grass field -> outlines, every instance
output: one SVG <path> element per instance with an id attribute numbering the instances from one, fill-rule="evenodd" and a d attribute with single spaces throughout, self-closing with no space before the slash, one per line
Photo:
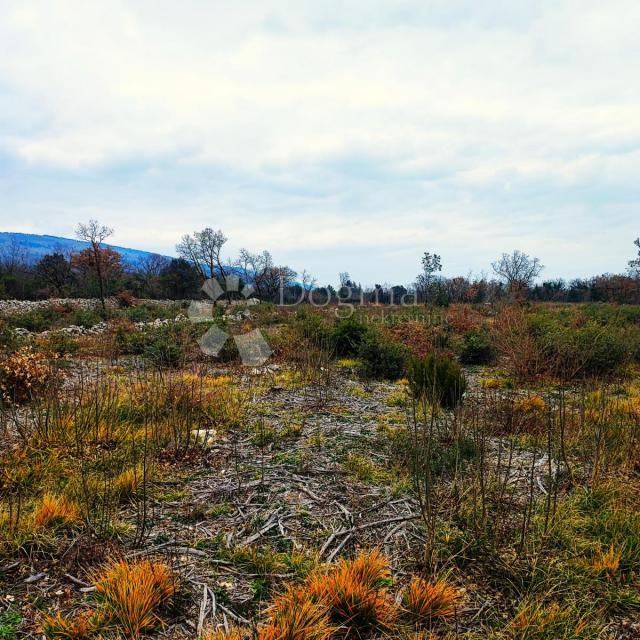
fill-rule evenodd
<path id="1" fill-rule="evenodd" d="M 111 310 L 101 332 L 72 335 L 64 326 L 104 322 L 90 312 L 52 306 L 0 319 L 2 412 L 0 459 L 0 638 L 258 638 L 263 639 L 396 638 L 640 639 L 640 306 L 519 304 L 438 307 L 361 307 L 349 316 L 344 309 L 262 305 L 220 313 L 209 323 L 190 323 L 180 307 L 149 304 Z M 273 353 L 263 367 L 243 367 L 232 339 L 215 359 L 201 354 L 197 340 L 213 323 L 231 335 L 260 329 Z"/>

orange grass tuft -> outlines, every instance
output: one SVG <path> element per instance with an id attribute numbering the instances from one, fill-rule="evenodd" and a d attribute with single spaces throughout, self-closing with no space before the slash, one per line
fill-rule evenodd
<path id="1" fill-rule="evenodd" d="M 45 615 L 42 622 L 42 631 L 45 637 L 50 640 L 83 640 L 87 638 L 95 637 L 95 633 L 102 625 L 104 621 L 100 615 L 93 612 L 82 612 L 74 618 L 65 616 L 60 613 L 56 615 Z"/>
<path id="2" fill-rule="evenodd" d="M 397 617 L 396 603 L 388 594 L 385 587 L 391 582 L 390 573 L 385 559 L 377 550 L 369 553 L 362 553 L 352 561 L 344 560 L 326 574 L 317 574 L 311 577 L 308 582 L 309 592 L 315 600 L 327 607 L 331 621 L 340 626 L 346 636 L 358 636 L 361 631 L 374 629 L 383 630 L 390 628 Z"/>
<path id="3" fill-rule="evenodd" d="M 414 577 L 403 594 L 402 599 L 402 604 L 405 610 L 415 622 L 429 622 L 438 618 L 449 617 L 455 613 L 455 606 L 461 597 L 461 593 L 442 579 L 435 582 L 429 582 L 421 578 Z"/>
<path id="4" fill-rule="evenodd" d="M 45 494 L 41 502 L 34 515 L 34 521 L 37 528 L 43 528 L 55 526 L 62 526 L 71 527 L 80 524 L 81 520 L 80 511 L 77 505 L 63 496 L 57 496 L 50 494 Z"/>
<path id="5" fill-rule="evenodd" d="M 259 630 L 258 640 L 329 640 L 334 632 L 329 623 L 326 607 L 312 600 L 304 588 L 289 586 L 285 592 L 276 598 L 268 611 L 269 617 L 268 623 Z"/>
<path id="6" fill-rule="evenodd" d="M 155 628 L 161 624 L 160 609 L 171 602 L 176 590 L 174 578 L 167 565 L 144 560 L 129 562 L 122 560 L 105 567 L 95 580 L 97 593 L 103 603 L 105 612 L 122 631 L 126 637 L 136 639 L 144 632 Z"/>
<path id="7" fill-rule="evenodd" d="M 612 576 L 618 575 L 620 567 L 621 553 L 615 550 L 613 543 L 605 553 L 602 549 L 598 549 L 596 557 L 592 560 L 592 567 L 595 573 L 603 573 Z"/>
<path id="8" fill-rule="evenodd" d="M 204 630 L 199 639 L 200 640 L 245 640 L 248 638 L 248 634 L 239 628 L 234 626 L 227 631 L 224 629 L 216 629 L 210 628 Z"/>

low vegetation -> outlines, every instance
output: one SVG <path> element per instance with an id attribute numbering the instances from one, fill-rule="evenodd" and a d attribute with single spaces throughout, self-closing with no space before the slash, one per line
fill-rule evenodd
<path id="1" fill-rule="evenodd" d="M 0 637 L 253 639 L 437 638 L 563 640 L 637 637 L 640 600 L 640 312 L 636 307 L 550 304 L 469 305 L 396 307 L 392 317 L 380 306 L 357 306 L 350 317 L 336 317 L 335 307 L 222 306 L 207 322 L 192 323 L 179 318 L 180 308 L 143 303 L 122 295 L 117 306 L 98 314 L 100 332 L 60 331 L 79 322 L 78 312 L 52 305 L 30 318 L 30 334 L 15 330 L 25 318 L 5 317 L 0 326 L 1 445 L 0 460 Z M 243 366 L 231 339 L 217 358 L 202 354 L 196 341 L 213 325 L 231 335 L 260 329 L 274 353 L 264 366 Z"/>

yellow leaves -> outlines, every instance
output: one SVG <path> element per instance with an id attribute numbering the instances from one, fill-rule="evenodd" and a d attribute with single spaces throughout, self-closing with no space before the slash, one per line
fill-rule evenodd
<path id="1" fill-rule="evenodd" d="M 480 387 L 484 389 L 500 389 L 505 387 L 505 381 L 500 378 L 494 378 L 490 377 L 488 378 L 484 378 L 480 380 Z"/>

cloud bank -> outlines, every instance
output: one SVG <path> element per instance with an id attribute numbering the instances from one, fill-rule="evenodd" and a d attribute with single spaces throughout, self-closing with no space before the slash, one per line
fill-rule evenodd
<path id="1" fill-rule="evenodd" d="M 94 216 L 117 228 L 114 243 L 170 253 L 179 235 L 205 225 L 224 228 L 231 248 L 270 249 L 278 260 L 309 269 L 323 281 L 335 281 L 337 271 L 346 270 L 362 282 L 411 280 L 424 250 L 440 252 L 448 274 L 485 270 L 498 254 L 516 247 L 541 257 L 548 275 L 572 276 L 624 269 L 640 229 L 640 42 L 637 36 L 640 5 L 632 1 L 421 1 L 202 1 L 0 2 L 0 228 L 10 230 L 71 235 L 76 222 Z"/>

